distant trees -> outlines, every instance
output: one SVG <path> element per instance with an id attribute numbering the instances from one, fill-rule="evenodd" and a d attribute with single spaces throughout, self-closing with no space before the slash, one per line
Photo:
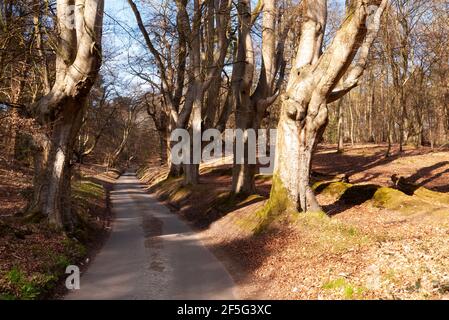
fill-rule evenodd
<path id="1" fill-rule="evenodd" d="M 167 129 L 167 125 L 168 117 L 164 109 L 163 104 L 163 99 L 162 95 L 155 93 L 153 89 L 153 92 L 148 92 L 144 94 L 143 101 L 147 113 L 150 117 L 153 122 L 158 135 L 159 143 L 159 147 L 160 165 L 167 165 L 167 159 L 170 157 L 168 147 L 168 143 L 170 138 L 168 137 L 169 133 Z"/>
<path id="2" fill-rule="evenodd" d="M 104 135 L 113 118 L 117 116 L 117 106 L 110 102 L 111 94 L 112 93 L 111 84 L 106 85 L 99 78 L 91 91 L 88 98 L 87 105 L 87 109 L 83 117 L 81 125 L 74 148 L 74 153 L 75 161 L 79 163 L 83 163 L 85 157 L 91 155 L 96 148 L 100 140 Z"/>
<path id="3" fill-rule="evenodd" d="M 204 126 L 214 126 L 214 122 L 225 123 L 229 114 L 227 108 L 223 108 L 223 114 L 216 120 L 218 100 L 212 94 L 220 95 L 222 80 L 221 76 L 227 56 L 230 41 L 229 36 L 231 1 L 227 0 L 201 2 L 194 0 L 191 4 L 186 0 L 175 1 L 176 8 L 168 1 L 163 1 L 157 18 L 165 28 L 153 27 L 161 31 L 157 36 L 153 36 L 154 30 L 147 30 L 141 13 L 134 1 L 128 0 L 136 18 L 137 23 L 148 50 L 154 60 L 154 65 L 158 73 L 159 83 L 152 77 L 145 76 L 145 72 L 137 72 L 139 76 L 151 84 L 155 84 L 162 96 L 164 102 L 161 106 L 165 111 L 164 117 L 168 117 L 167 126 L 167 145 L 169 150 L 173 142 L 169 141 L 170 133 L 177 128 L 185 128 L 191 130 L 192 138 L 200 136 Z M 173 164 L 168 156 L 169 173 L 174 176 L 184 173 L 186 184 L 197 184 L 199 175 L 198 164 L 189 164 L 182 167 Z M 170 22 L 176 21 L 176 28 L 169 27 Z M 176 15 L 171 14 L 175 9 Z M 206 101 L 211 103 L 205 106 Z"/>
<path id="4" fill-rule="evenodd" d="M 150 70 L 138 70 L 134 67 L 136 75 L 158 88 L 163 97 L 164 102 L 161 106 L 168 120 L 166 124 L 167 134 L 167 149 L 170 150 L 172 144 L 169 139 L 171 131 L 177 128 L 185 128 L 189 119 L 191 110 L 185 109 L 181 110 L 181 105 L 186 75 L 187 43 L 186 35 L 179 24 L 180 16 L 179 12 L 174 15 L 170 13 L 175 11 L 175 4 L 170 1 L 162 1 L 160 9 L 162 13 L 157 17 L 157 21 L 161 24 L 162 28 L 154 26 L 154 28 L 161 31 L 156 38 L 157 42 L 152 37 L 152 30 L 148 30 L 136 3 L 131 0 L 127 0 L 135 16 L 138 27 L 147 48 L 152 57 L 152 62 L 156 68 L 159 81 L 155 80 L 154 73 Z M 182 172 L 182 168 L 178 165 L 173 164 L 169 155 L 167 160 L 170 174 L 172 176 L 179 176 Z M 170 21 L 176 21 L 176 28 L 169 28 Z"/>
<path id="5" fill-rule="evenodd" d="M 130 138 L 132 131 L 135 127 L 137 123 L 137 117 L 139 116 L 139 112 L 143 109 L 143 105 L 137 101 L 133 101 L 133 100 L 127 97 L 117 97 L 113 102 L 119 113 L 121 113 L 122 123 L 120 127 L 114 129 L 119 132 L 119 142 L 113 152 L 107 155 L 106 163 L 108 167 L 114 167 L 117 163 L 117 161 L 122 153 L 124 152 Z"/>
<path id="6" fill-rule="evenodd" d="M 428 1 L 400 1 L 392 0 L 386 10 L 383 23 L 390 27 L 382 28 L 370 54 L 368 67 L 358 88 L 345 97 L 345 102 L 342 109 L 342 137 L 346 142 L 365 143 L 376 143 L 399 144 L 400 148 L 410 143 L 417 147 L 425 145 L 433 147 L 447 144 L 449 131 L 447 110 L 448 102 L 444 97 L 448 91 L 447 81 L 448 69 L 448 24 L 441 21 L 449 19 L 447 2 L 438 0 Z M 333 129 L 327 131 L 325 136 L 326 142 L 336 143 L 338 115 L 331 108 L 330 113 L 330 123 Z M 387 148 L 387 155 L 391 155 L 391 148 Z"/>

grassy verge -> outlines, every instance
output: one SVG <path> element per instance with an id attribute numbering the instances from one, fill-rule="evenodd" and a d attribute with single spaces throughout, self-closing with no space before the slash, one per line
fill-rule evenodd
<path id="1" fill-rule="evenodd" d="M 87 179 L 83 178 L 72 183 L 72 199 L 73 211 L 76 215 L 78 223 L 75 231 L 69 235 L 58 232 L 48 227 L 44 221 L 37 223 L 25 223 L 12 217 L 0 223 L 0 253 L 2 258 L 0 262 L 0 300 L 35 299 L 52 298 L 61 286 L 65 277 L 65 270 L 68 265 L 76 265 L 82 268 L 86 263 L 86 259 L 101 242 L 107 233 L 110 218 L 110 214 L 107 205 L 108 189 L 107 185 L 95 179 Z"/>

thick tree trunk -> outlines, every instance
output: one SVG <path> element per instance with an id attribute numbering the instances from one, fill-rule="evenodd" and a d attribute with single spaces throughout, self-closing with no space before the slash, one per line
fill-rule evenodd
<path id="1" fill-rule="evenodd" d="M 30 218 L 36 216 L 48 217 L 49 223 L 57 227 L 63 227 L 68 230 L 72 229 L 75 222 L 75 218 L 71 213 L 71 161 L 77 134 L 81 125 L 81 120 L 84 109 L 77 106 L 85 104 L 83 101 L 75 100 L 67 102 L 64 107 L 65 109 L 63 115 L 55 124 L 52 131 L 50 140 L 43 134 L 36 135 L 34 143 L 39 147 L 35 151 L 35 177 L 34 186 L 35 190 L 34 197 L 26 213 Z"/>
<path id="2" fill-rule="evenodd" d="M 233 194 L 243 197 L 251 195 L 256 193 L 255 181 L 256 167 L 254 164 L 250 164 L 246 163 L 240 164 L 233 164 L 233 184 L 232 186 Z M 244 144 L 247 146 L 247 143 Z"/>
<path id="3" fill-rule="evenodd" d="M 289 114 L 289 103 L 284 101 L 282 108 L 282 113 L 279 121 L 276 146 L 275 178 L 273 183 L 275 183 L 275 194 L 280 190 L 285 190 L 287 193 L 287 197 L 275 200 L 280 207 L 293 209 L 299 211 L 320 211 L 321 209 L 310 186 L 310 181 L 312 157 L 317 138 L 321 128 L 326 125 L 327 115 L 327 107 L 321 106 L 320 116 L 313 121 L 307 121 L 303 124 L 295 118 L 296 114 Z M 282 201 L 285 203 L 278 203 Z"/>
<path id="4" fill-rule="evenodd" d="M 185 185 L 195 185 L 199 184 L 199 165 L 197 164 L 187 164 L 189 165 L 185 165 L 184 172 L 184 181 Z"/>
<path id="5" fill-rule="evenodd" d="M 198 157 L 201 152 L 201 124 L 196 123 L 192 123 L 192 127 L 190 131 L 190 163 L 183 166 L 184 182 L 185 185 L 195 185 L 199 184 L 199 163 L 200 159 Z M 192 115 L 193 117 L 197 116 L 193 110 Z M 194 135 L 197 135 L 195 139 Z"/>

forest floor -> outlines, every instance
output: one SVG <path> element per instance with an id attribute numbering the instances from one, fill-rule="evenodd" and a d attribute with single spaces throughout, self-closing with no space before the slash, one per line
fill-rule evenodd
<path id="1" fill-rule="evenodd" d="M 72 208 L 79 218 L 80 224 L 73 234 L 67 235 L 49 228 L 45 222 L 29 222 L 20 217 L 20 212 L 24 210 L 32 191 L 32 170 L 18 164 L 10 165 L 0 162 L 0 299 L 40 299 L 54 296 L 57 292 L 62 290 L 62 279 L 67 265 L 76 264 L 81 266 L 86 265 L 90 258 L 99 248 L 109 232 L 109 226 L 112 219 L 108 204 L 109 191 L 114 180 L 120 175 L 116 172 L 104 173 L 104 167 L 92 165 L 76 166 L 72 186 Z"/>
<path id="2" fill-rule="evenodd" d="M 201 168 L 200 185 L 193 187 L 182 186 L 182 179 L 161 180 L 165 172 L 159 168 L 148 168 L 138 173 L 147 182 L 151 191 L 198 230 L 203 241 L 225 264 L 238 286 L 241 298 L 285 299 L 449 299 L 449 150 L 436 150 L 408 147 L 400 155 L 396 147 L 392 149 L 392 156 L 385 158 L 386 146 L 376 145 L 346 147 L 345 153 L 336 153 L 333 146 L 319 147 L 313 169 L 320 174 L 314 186 L 320 203 L 327 214 L 296 214 L 286 217 L 274 217 L 268 227 L 260 210 L 265 203 L 270 191 L 271 177 L 258 175 L 256 179 L 259 194 L 238 200 L 230 198 L 231 165 L 208 165 Z M 407 182 L 416 186 L 409 195 L 395 189 L 390 177 L 394 174 L 405 177 Z M 334 178 L 344 174 L 349 178 L 349 183 Z"/>

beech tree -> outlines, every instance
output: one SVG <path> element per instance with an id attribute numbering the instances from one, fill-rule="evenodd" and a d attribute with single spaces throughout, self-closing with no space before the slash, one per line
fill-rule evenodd
<path id="1" fill-rule="evenodd" d="M 284 54 L 284 47 L 290 24 L 284 22 L 281 18 L 288 22 L 290 16 L 285 12 L 285 17 L 281 17 L 278 12 L 278 1 L 274 0 L 259 1 L 255 9 L 251 13 L 251 0 L 240 0 L 238 4 L 239 29 L 238 38 L 237 61 L 234 65 L 233 75 L 235 79 L 233 83 L 236 128 L 243 131 L 244 158 L 242 163 L 237 163 L 236 152 L 234 152 L 233 181 L 232 190 L 233 194 L 248 195 L 256 193 L 254 178 L 256 171 L 256 165 L 249 163 L 249 146 L 249 136 L 248 129 L 256 130 L 260 128 L 261 122 L 265 118 L 267 109 L 277 98 L 283 79 L 285 65 Z M 261 65 L 257 84 L 253 83 L 256 66 L 253 39 L 251 32 L 252 27 L 259 12 L 263 12 L 262 28 Z"/>
<path id="2" fill-rule="evenodd" d="M 140 32 L 144 39 L 145 44 L 149 52 L 153 57 L 157 72 L 160 79 L 160 84 L 154 82 L 154 80 L 140 72 L 137 74 L 142 78 L 152 84 L 155 84 L 159 89 L 164 101 L 163 108 L 168 120 L 166 124 L 167 163 L 170 176 L 178 176 L 182 174 L 182 170 L 181 166 L 173 164 L 171 160 L 171 147 L 173 144 L 170 140 L 170 133 L 178 127 L 183 128 L 185 127 L 190 115 L 190 110 L 185 110 L 181 111 L 181 101 L 183 92 L 186 73 L 187 41 L 184 32 L 180 29 L 179 18 L 179 13 L 176 14 L 176 35 L 171 36 L 167 27 L 160 35 L 161 49 L 158 50 L 155 40 L 151 36 L 151 31 L 147 29 L 141 14 L 135 1 L 127 0 L 133 12 Z M 162 22 L 163 26 L 168 26 L 169 18 L 164 13 L 177 8 L 169 2 L 164 2 L 160 4 L 164 11 Z"/>
<path id="3" fill-rule="evenodd" d="M 232 1 L 226 0 L 201 2 L 195 0 L 191 2 L 184 0 L 175 1 L 175 6 L 171 6 L 169 2 L 162 2 L 162 8 L 171 8 L 171 12 L 176 9 L 176 33 L 163 32 L 154 37 L 148 29 L 135 2 L 128 0 L 136 19 L 139 29 L 152 56 L 160 79 L 160 84 L 155 83 L 155 80 L 145 76 L 141 72 L 137 73 L 151 84 L 157 86 L 163 98 L 164 116 L 169 120 L 165 121 L 167 130 L 167 158 L 170 176 L 178 176 L 184 173 L 186 184 L 198 184 L 199 174 L 199 164 L 188 164 L 181 167 L 172 163 L 170 157 L 170 150 L 175 141 L 170 141 L 170 133 L 177 128 L 190 129 L 192 137 L 197 136 L 201 144 L 201 133 L 204 123 L 208 126 L 214 126 L 217 104 L 216 97 L 210 96 L 220 90 L 221 82 L 221 74 L 227 54 L 229 45 L 228 33 Z M 218 118 L 217 124 L 226 122 L 227 108 L 223 108 L 223 112 Z M 168 12 L 163 12 L 160 18 L 163 23 L 169 24 Z M 209 104 L 204 101 L 210 101 L 215 98 L 214 104 Z"/>
<path id="4" fill-rule="evenodd" d="M 194 149 L 201 149 L 202 115 L 203 105 L 203 101 L 206 91 L 210 88 L 212 81 L 217 79 L 220 75 L 223 68 L 229 42 L 227 34 L 231 1 L 227 0 L 208 2 L 208 14 L 204 19 L 210 23 L 204 38 L 207 45 L 208 59 L 202 59 L 202 54 L 201 45 L 202 41 L 201 22 L 203 18 L 202 6 L 199 0 L 193 0 L 193 14 L 190 19 L 187 8 L 187 0 L 176 0 L 179 14 L 178 27 L 184 34 L 188 42 L 188 54 L 189 58 L 188 79 L 189 83 L 186 94 L 183 110 L 186 114 L 190 112 L 190 118 L 191 144 Z M 184 165 L 185 184 L 198 184 L 199 180 L 199 162 L 198 155 L 192 152 L 191 155 L 191 164 Z"/>
<path id="5" fill-rule="evenodd" d="M 286 210 L 309 211 L 317 211 L 321 210 L 309 183 L 310 179 L 313 150 L 328 121 L 328 104 L 339 99 L 356 86 L 366 66 L 369 51 L 379 28 L 382 14 L 387 4 L 387 0 L 379 1 L 355 0 L 347 1 L 344 21 L 331 42 L 324 52 L 322 47 L 327 17 L 327 1 L 323 0 L 303 1 L 304 18 L 296 58 L 292 66 L 285 94 L 281 96 L 282 101 L 281 112 L 277 133 L 275 166 L 270 197 L 265 210 L 272 212 L 281 212 Z"/>
<path id="6" fill-rule="evenodd" d="M 35 150 L 35 175 L 33 200 L 28 209 L 28 215 L 42 215 L 48 218 L 50 223 L 59 228 L 66 227 L 70 229 L 75 222 L 70 210 L 71 168 L 71 162 L 74 146 L 82 121 L 85 110 L 88 94 L 96 79 L 102 61 L 101 48 L 102 26 L 104 6 L 104 0 L 58 0 L 56 4 L 57 10 L 57 25 L 59 37 L 56 52 L 56 67 L 55 81 L 50 91 L 31 106 L 31 112 L 36 121 L 41 127 L 40 132 L 33 135 Z"/>

